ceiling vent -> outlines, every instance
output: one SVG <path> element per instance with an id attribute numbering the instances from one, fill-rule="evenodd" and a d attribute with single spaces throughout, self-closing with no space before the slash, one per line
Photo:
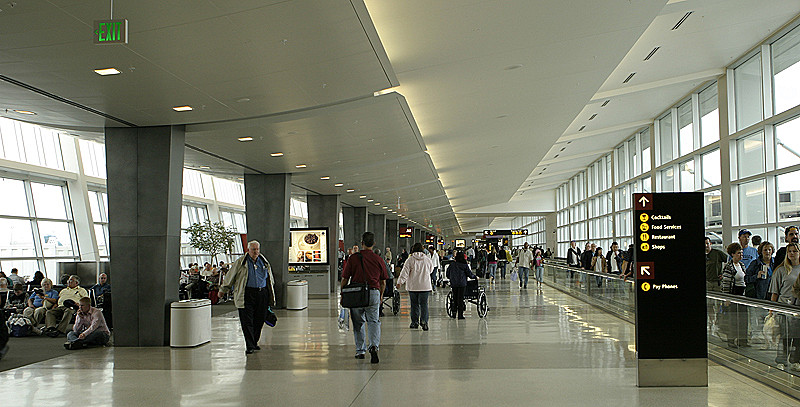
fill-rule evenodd
<path id="1" fill-rule="evenodd" d="M 608 105 L 610 101 L 611 100 L 608 100 L 604 101 L 601 105 L 601 107 L 604 107 Z"/>
<path id="2" fill-rule="evenodd" d="M 627 83 L 635 76 L 636 72 L 634 72 L 628 75 L 628 77 L 621 83 L 625 84 Z"/>
<path id="3" fill-rule="evenodd" d="M 594 119 L 595 117 L 596 119 L 597 114 L 593 114 L 588 120 L 590 120 L 590 121 Z"/>
<path id="4" fill-rule="evenodd" d="M 688 12 L 678 21 L 672 29 L 673 30 L 677 30 L 688 18 L 693 12 L 691 11 L 689 12 Z"/>
<path id="5" fill-rule="evenodd" d="M 582 125 L 579 129 L 579 131 L 583 131 L 584 130 L 586 126 L 584 125 L 583 127 Z"/>
<path id="6" fill-rule="evenodd" d="M 644 61 L 647 61 L 651 59 L 654 55 L 660 48 L 660 47 L 656 46 L 658 47 L 653 48 L 653 49 L 644 59 Z"/>

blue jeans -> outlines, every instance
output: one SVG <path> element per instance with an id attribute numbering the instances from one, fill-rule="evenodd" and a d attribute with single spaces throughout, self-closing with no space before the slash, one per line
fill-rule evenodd
<path id="1" fill-rule="evenodd" d="M 410 314 L 411 322 L 416 324 L 417 323 L 427 324 L 429 316 L 428 299 L 430 291 L 409 291 L 410 305 Z"/>
<path id="2" fill-rule="evenodd" d="M 438 271 L 438 267 L 434 267 L 433 270 L 430 275 L 433 289 L 435 289 L 437 280 L 438 280 L 437 271 Z"/>
<path id="3" fill-rule="evenodd" d="M 487 276 L 493 278 L 495 277 L 496 272 L 497 268 L 497 264 L 487 263 Z"/>
<path id="4" fill-rule="evenodd" d="M 73 331 L 67 332 L 67 341 L 71 343 L 82 341 L 82 343 L 88 346 L 101 346 L 106 344 L 109 339 L 109 335 L 102 331 L 95 330 L 84 337 L 83 341 L 79 339 L 79 334 Z"/>
<path id="5" fill-rule="evenodd" d="M 498 262 L 498 268 L 500 272 L 502 280 L 503 279 L 505 279 L 506 273 L 506 262 L 502 261 Z"/>
<path id="6" fill-rule="evenodd" d="M 538 265 L 535 269 L 536 276 L 536 280 L 540 283 L 544 282 L 543 281 L 543 267 L 539 266 Z"/>
<path id="7" fill-rule="evenodd" d="M 528 279 L 528 277 L 530 269 L 526 267 L 520 267 L 522 266 L 518 267 L 518 274 L 520 285 L 521 286 L 527 287 Z"/>
<path id="8" fill-rule="evenodd" d="M 350 309 L 356 348 L 356 354 L 365 354 L 367 349 L 365 342 L 366 337 L 365 328 L 369 331 L 369 339 L 370 347 L 373 346 L 379 349 L 380 337 L 380 323 L 379 316 L 380 294 L 379 290 L 375 289 L 370 289 L 370 306 L 363 308 L 354 308 Z"/>

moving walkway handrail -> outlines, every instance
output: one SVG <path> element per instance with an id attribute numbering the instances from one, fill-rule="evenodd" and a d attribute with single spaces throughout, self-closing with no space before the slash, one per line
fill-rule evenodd
<path id="1" fill-rule="evenodd" d="M 707 292 L 706 297 L 714 300 L 727 301 L 751 307 L 760 308 L 777 312 L 796 316 L 800 316 L 800 306 L 779 303 L 777 302 L 747 297 L 741 295 L 737 295 L 719 292 Z M 568 271 L 573 271 L 604 278 L 617 279 L 623 279 L 620 275 L 605 273 L 601 273 L 576 267 L 572 267 L 550 260 L 546 264 L 552 267 Z M 632 284 L 635 282 L 634 279 L 626 279 L 625 281 Z"/>

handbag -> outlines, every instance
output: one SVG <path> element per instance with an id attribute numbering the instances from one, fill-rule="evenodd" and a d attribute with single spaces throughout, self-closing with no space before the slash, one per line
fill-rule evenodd
<path id="1" fill-rule="evenodd" d="M 343 287 L 341 291 L 341 305 L 345 308 L 363 308 L 369 306 L 370 295 L 369 291 L 370 289 L 367 283 L 363 282 L 351 282 L 351 283 Z M 356 253 L 361 263 L 361 270 L 364 271 L 363 257 L 360 253 Z"/>
<path id="2" fill-rule="evenodd" d="M 272 311 L 270 307 L 268 307 L 266 311 L 265 322 L 268 326 L 273 327 L 275 326 L 277 322 L 277 318 L 276 314 Z"/>
<path id="3" fill-rule="evenodd" d="M 512 282 L 516 281 L 518 276 L 518 274 L 516 270 L 512 270 L 510 274 L 510 278 Z"/>

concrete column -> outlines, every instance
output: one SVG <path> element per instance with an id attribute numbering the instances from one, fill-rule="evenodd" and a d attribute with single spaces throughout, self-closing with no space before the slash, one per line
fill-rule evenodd
<path id="1" fill-rule="evenodd" d="M 288 269 L 288 256 L 291 186 L 291 174 L 245 174 L 244 180 L 245 190 L 247 233 L 248 241 L 257 240 L 261 245 L 261 252 L 268 260 L 272 269 L 276 299 L 276 307 L 285 309 L 285 283 L 289 280 Z"/>
<path id="2" fill-rule="evenodd" d="M 307 195 L 308 219 L 308 224 L 310 228 L 319 227 L 327 227 L 329 232 L 328 235 L 328 254 L 329 266 L 326 266 L 329 277 L 329 292 L 334 292 L 338 277 L 337 257 L 338 251 L 338 242 L 340 238 L 338 235 L 339 213 L 341 204 L 339 195 Z"/>
<path id="3" fill-rule="evenodd" d="M 392 253 L 393 259 L 392 258 L 393 263 L 396 263 L 396 259 L 400 252 L 399 248 L 398 239 L 398 219 L 386 219 L 386 247 L 390 248 Z"/>
<path id="4" fill-rule="evenodd" d="M 185 134 L 183 125 L 133 128 L 106 128 L 105 143 L 108 180 L 110 255 L 111 269 L 117 289 L 114 293 L 115 313 L 114 333 L 116 346 L 164 346 L 169 344 L 169 303 L 178 300 L 178 272 L 180 268 L 180 231 Z"/>
<path id="5" fill-rule="evenodd" d="M 554 256 L 566 257 L 566 253 L 557 253 L 557 213 L 553 212 L 545 216 L 545 237 L 546 245 L 545 249 L 550 248 L 553 252 Z"/>
<path id="6" fill-rule="evenodd" d="M 386 232 L 385 230 L 386 226 L 386 215 L 382 214 L 369 214 L 368 232 L 369 231 L 375 234 L 375 246 L 381 250 L 381 254 L 385 250 L 386 244 L 386 238 L 385 240 Z"/>
<path id="7" fill-rule="evenodd" d="M 344 226 L 344 239 L 345 251 L 355 245 L 360 245 L 361 236 L 367 229 L 368 220 L 367 209 L 366 207 L 343 207 L 342 209 Z"/>

